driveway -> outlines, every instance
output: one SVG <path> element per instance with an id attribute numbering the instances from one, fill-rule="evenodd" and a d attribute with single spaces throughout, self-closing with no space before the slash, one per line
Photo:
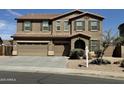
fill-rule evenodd
<path id="1" fill-rule="evenodd" d="M 66 57 L 58 56 L 47 57 L 35 56 L 0 56 L 0 66 L 27 66 L 42 67 L 52 67 L 61 68 L 65 68 L 67 59 Z"/>

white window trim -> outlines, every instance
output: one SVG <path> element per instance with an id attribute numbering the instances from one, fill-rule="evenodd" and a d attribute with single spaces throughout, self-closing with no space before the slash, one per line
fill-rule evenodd
<path id="1" fill-rule="evenodd" d="M 61 31 L 61 20 L 57 20 L 55 21 L 56 31 L 60 32 L 58 31 Z M 57 30 L 57 25 L 58 27 L 57 22 L 58 21 L 60 21 L 60 30 Z"/>
<path id="2" fill-rule="evenodd" d="M 68 20 L 64 20 L 64 30 L 65 32 L 69 31 L 69 23 L 68 26 L 68 30 L 65 30 L 65 22 L 70 22 Z"/>
<path id="3" fill-rule="evenodd" d="M 92 30 L 92 26 L 90 24 L 90 28 L 91 30 L 89 31 L 96 32 L 100 30 L 96 29 L 98 30 Z M 98 20 L 94 20 L 96 19 L 92 20 L 94 19 L 90 20 L 92 22 L 93 21 L 98 22 Z M 98 26 L 99 26 L 99 25 L 98 24 Z"/>
<path id="4" fill-rule="evenodd" d="M 84 20 L 76 20 L 75 22 L 86 22 Z M 81 32 L 85 30 L 82 29 L 82 30 L 77 30 L 77 29 L 75 29 L 77 32 Z M 82 24 L 82 28 L 83 28 L 83 24 Z M 84 23 L 84 24 L 86 24 Z M 84 25 L 85 26 L 85 25 Z"/>
<path id="5" fill-rule="evenodd" d="M 45 32 L 49 32 L 49 21 L 47 21 L 48 23 L 48 30 L 44 30 L 43 27 L 43 20 L 41 24 L 42 24 L 42 31 Z M 46 21 L 45 19 L 44 21 Z"/>
<path id="6" fill-rule="evenodd" d="M 25 28 L 25 24 L 26 22 L 30 22 L 31 28 L 32 30 L 32 25 L 31 21 L 24 21 L 23 27 L 25 32 L 32 31 L 30 30 L 26 30 Z"/>

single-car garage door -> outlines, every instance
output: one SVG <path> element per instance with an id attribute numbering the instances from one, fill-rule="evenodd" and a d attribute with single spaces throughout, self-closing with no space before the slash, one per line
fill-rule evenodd
<path id="1" fill-rule="evenodd" d="M 31 56 L 47 56 L 47 48 L 48 44 L 46 43 L 18 43 L 18 55 Z"/>
<path id="2" fill-rule="evenodd" d="M 68 56 L 69 54 L 70 49 L 69 44 L 55 44 L 54 50 L 55 54 L 55 56 Z"/>

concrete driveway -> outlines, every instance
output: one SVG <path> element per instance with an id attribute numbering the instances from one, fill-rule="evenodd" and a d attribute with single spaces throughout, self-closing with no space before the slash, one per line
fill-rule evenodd
<path id="1" fill-rule="evenodd" d="M 35 56 L 0 56 L 0 66 L 27 66 L 42 67 L 52 67 L 61 68 L 65 68 L 66 67 L 66 63 L 67 59 L 66 57 L 58 56 L 47 57 Z"/>

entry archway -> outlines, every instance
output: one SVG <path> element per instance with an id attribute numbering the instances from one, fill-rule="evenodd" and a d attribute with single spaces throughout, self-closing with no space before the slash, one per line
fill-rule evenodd
<path id="1" fill-rule="evenodd" d="M 77 48 L 85 50 L 85 42 L 82 40 L 78 40 L 76 41 L 75 42 L 74 47 Z"/>

